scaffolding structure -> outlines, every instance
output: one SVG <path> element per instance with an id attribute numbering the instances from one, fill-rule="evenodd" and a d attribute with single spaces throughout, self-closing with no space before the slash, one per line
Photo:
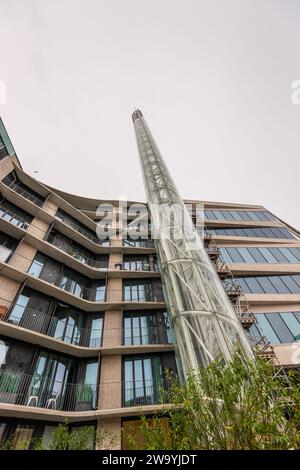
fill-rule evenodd
<path id="1" fill-rule="evenodd" d="M 208 366 L 212 361 L 222 358 L 226 361 L 230 361 L 234 347 L 239 345 L 247 358 L 254 358 L 253 353 L 239 320 L 212 262 L 199 235 L 153 138 L 141 111 L 137 110 L 132 114 L 149 209 L 151 215 L 152 233 L 159 258 L 165 297 L 168 308 L 172 318 L 176 339 L 176 351 L 181 363 L 182 379 L 190 371 L 200 366 Z"/>

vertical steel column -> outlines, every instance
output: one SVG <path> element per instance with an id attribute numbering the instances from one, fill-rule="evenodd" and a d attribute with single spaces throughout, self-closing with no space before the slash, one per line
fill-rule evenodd
<path id="1" fill-rule="evenodd" d="M 177 342 L 177 351 L 184 376 L 190 370 L 202 366 L 206 367 L 211 362 L 222 357 L 228 362 L 231 358 L 233 347 L 239 345 L 247 357 L 253 358 L 253 353 L 228 297 L 206 251 L 203 243 L 194 226 L 191 218 L 156 145 L 141 111 L 137 110 L 132 114 L 151 218 L 152 227 L 155 233 L 155 244 L 160 260 L 164 290 L 167 305 L 172 318 Z"/>

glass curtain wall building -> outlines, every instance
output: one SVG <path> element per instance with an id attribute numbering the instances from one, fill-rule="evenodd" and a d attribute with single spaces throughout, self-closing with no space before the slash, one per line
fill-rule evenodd
<path id="1" fill-rule="evenodd" d="M 195 268 L 198 277 L 192 286 L 192 295 L 186 295 L 181 287 L 181 295 L 175 299 L 174 282 L 179 286 L 178 275 L 156 241 L 146 236 L 124 238 L 120 220 L 128 209 L 128 220 L 134 219 L 130 207 L 136 200 L 121 208 L 118 202 L 86 198 L 55 189 L 39 182 L 24 171 L 1 121 L 0 129 L 0 440 L 15 435 L 16 446 L 26 441 L 28 448 L 33 439 L 40 437 L 47 447 L 55 426 L 67 418 L 71 429 L 86 425 L 94 429 L 100 428 L 114 435 L 115 449 L 124 448 L 121 429 L 138 422 L 141 411 L 150 415 L 161 408 L 165 399 L 162 391 L 168 389 L 170 373 L 175 376 L 179 375 L 180 351 L 178 339 L 191 346 L 186 364 L 209 363 L 209 354 L 213 357 L 230 352 L 231 339 L 239 338 L 246 352 L 255 349 L 287 369 L 300 367 L 300 233 L 261 206 L 232 203 L 183 200 L 189 211 L 191 233 L 196 222 L 198 203 L 203 204 L 205 229 L 201 250 L 201 260 L 194 254 L 195 261 L 205 261 L 205 276 Z M 116 233 L 111 239 L 99 240 L 96 230 L 98 221 L 103 217 L 96 209 L 103 203 L 112 204 L 115 218 Z M 214 310 L 221 315 L 213 321 L 215 345 L 211 350 L 203 340 L 208 322 L 200 317 L 190 319 L 195 309 L 209 314 L 212 303 L 208 288 L 213 288 Z M 187 316 L 185 328 L 176 328 L 171 301 Z M 185 272 L 185 292 L 190 286 L 193 271 Z M 200 291 L 205 300 L 201 304 L 195 300 Z M 155 226 L 155 220 L 150 217 L 145 226 Z M 185 261 L 181 256 L 180 269 L 185 269 Z M 168 283 L 168 275 L 176 276 Z M 176 246 L 176 256 L 181 247 Z M 229 328 L 227 318 L 231 319 Z"/>

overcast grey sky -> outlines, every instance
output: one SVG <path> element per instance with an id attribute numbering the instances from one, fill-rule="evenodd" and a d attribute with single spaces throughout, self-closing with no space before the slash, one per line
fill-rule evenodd
<path id="1" fill-rule="evenodd" d="M 145 199 L 131 117 L 134 108 L 139 107 L 143 112 L 181 193 L 185 198 L 261 204 L 300 229 L 299 199 L 300 139 L 300 105 L 291 104 L 291 83 L 300 78 L 300 0 L 16 0 L 0 0 L 0 42 L 1 46 L 0 79 L 6 83 L 6 103 L 0 106 L 0 112 L 24 169 L 31 174 L 38 169 L 37 179 L 63 190 L 91 197 L 115 198 L 123 194 L 136 201 Z"/>

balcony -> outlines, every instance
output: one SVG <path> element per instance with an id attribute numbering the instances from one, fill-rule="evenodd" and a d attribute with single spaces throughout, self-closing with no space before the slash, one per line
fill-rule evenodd
<path id="1" fill-rule="evenodd" d="M 152 380 L 122 381 L 122 406 L 127 407 L 144 406 L 148 405 L 168 403 L 168 393 L 171 387 L 171 381 L 167 379 L 162 379 L 158 381 Z"/>
<path id="2" fill-rule="evenodd" d="M 124 239 L 123 240 L 123 247 L 136 248 L 154 248 L 154 240 L 150 239 L 139 239 L 135 240 L 128 238 Z"/>
<path id="3" fill-rule="evenodd" d="M 44 203 L 44 198 L 41 198 L 43 197 L 37 195 L 30 191 L 30 188 L 26 189 L 25 190 L 25 185 L 24 185 L 20 182 L 11 181 L 9 178 L 5 177 L 2 181 L 7 187 L 15 192 L 24 198 L 30 201 L 39 207 L 42 207 Z"/>
<path id="4" fill-rule="evenodd" d="M 100 260 L 96 255 L 93 257 L 87 254 L 85 254 L 83 249 L 79 249 L 75 246 L 70 243 L 65 249 L 59 246 L 59 241 L 60 243 L 61 238 L 59 234 L 54 234 L 50 233 L 45 240 L 46 241 L 54 246 L 58 249 L 66 253 L 83 264 L 85 264 L 93 268 L 98 269 L 104 269 L 102 270 L 108 269 L 108 260 Z"/>
<path id="5" fill-rule="evenodd" d="M 123 407 L 139 407 L 143 406 L 164 404 L 170 401 L 169 395 L 172 384 L 172 380 L 162 379 L 157 381 L 153 380 L 126 381 L 110 383 L 103 383 L 98 386 L 94 384 L 71 383 L 57 380 L 39 375 L 20 374 L 19 372 L 3 368 L 0 372 L 0 403 L 16 405 L 28 407 L 28 412 L 33 408 L 49 410 L 68 411 L 80 413 L 89 411 L 115 409 Z M 100 391 L 100 401 L 98 406 L 99 389 Z"/>
<path id="6" fill-rule="evenodd" d="M 2 206 L 0 206 L 0 217 L 16 226 L 25 230 L 29 227 L 29 222 L 27 221 L 19 215 L 6 208 Z"/>
<path id="7" fill-rule="evenodd" d="M 0 306 L 0 321 L 48 336 L 71 345 L 92 348 L 100 348 L 102 340 L 102 328 L 96 329 L 83 328 L 78 326 L 75 324 L 69 324 L 66 319 L 61 320 L 56 317 L 42 313 L 38 310 L 22 306 L 23 305 L 15 304 L 12 310 L 8 310 L 8 307 Z"/>
<path id="8" fill-rule="evenodd" d="M 18 405 L 24 405 L 30 407 L 37 407 L 51 410 L 78 411 L 86 411 L 97 409 L 98 387 L 94 384 L 86 384 L 62 382 L 49 377 L 43 377 L 38 374 L 34 375 L 22 374 L 13 370 L 3 369 L 0 372 L 0 403 L 8 403 Z"/>
<path id="9" fill-rule="evenodd" d="M 103 331 L 109 348 L 111 343 L 116 347 L 116 339 L 119 339 L 120 345 L 127 346 L 173 344 L 174 340 L 172 334 L 171 328 L 164 325 L 152 327 L 153 326 L 144 327 L 106 328 L 104 331 L 103 328 L 83 328 L 74 323 L 68 318 L 62 319 L 46 314 L 34 309 L 15 304 L 11 310 L 4 305 L 0 305 L 0 321 L 4 322 L 13 326 L 26 329 L 55 339 L 71 345 L 88 348 L 101 348 L 102 344 Z"/>

